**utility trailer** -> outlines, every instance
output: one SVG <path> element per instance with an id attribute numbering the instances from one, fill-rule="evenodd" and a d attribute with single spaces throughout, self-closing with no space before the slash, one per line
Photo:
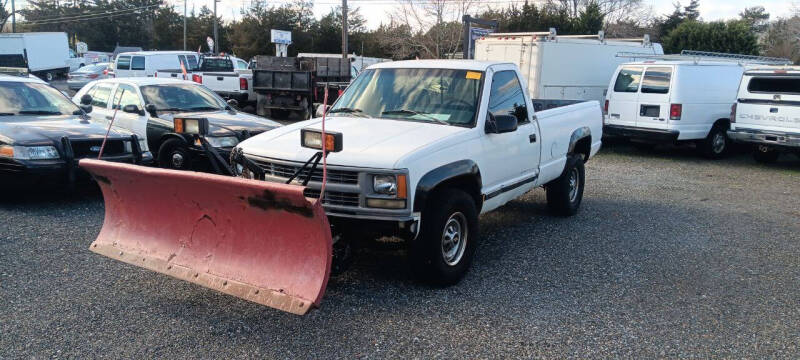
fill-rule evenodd
<path id="1" fill-rule="evenodd" d="M 314 58 L 256 56 L 253 61 L 253 89 L 256 94 L 257 104 L 257 115 L 267 117 L 285 117 L 291 112 L 298 112 L 301 119 L 309 119 L 318 105 L 323 103 L 326 89 L 328 90 L 328 103 L 334 102 L 351 81 L 350 59 L 320 57 Z"/>

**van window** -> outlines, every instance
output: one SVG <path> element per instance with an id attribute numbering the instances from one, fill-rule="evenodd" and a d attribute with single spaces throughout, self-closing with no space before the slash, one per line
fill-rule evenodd
<path id="1" fill-rule="evenodd" d="M 130 66 L 131 58 L 130 56 L 119 56 L 117 60 L 117 64 L 116 69 L 121 70 L 130 70 Z"/>
<path id="2" fill-rule="evenodd" d="M 512 115 L 516 117 L 520 125 L 529 122 L 527 108 L 523 90 L 517 77 L 515 71 L 499 71 L 494 76 L 492 82 L 489 100 L 489 107 L 488 111 L 494 116 L 503 115 Z"/>
<path id="3" fill-rule="evenodd" d="M 115 93 L 112 108 L 118 109 L 122 109 L 125 105 L 135 105 L 140 108 L 142 107 L 137 94 L 135 90 L 132 86 L 124 84 L 120 84 Z"/>
<path id="4" fill-rule="evenodd" d="M 669 91 L 672 68 L 670 67 L 648 67 L 642 80 L 641 93 L 667 94 Z"/>
<path id="5" fill-rule="evenodd" d="M 748 92 L 755 93 L 786 94 L 800 95 L 800 77 L 755 77 L 750 79 L 748 86 Z"/>
<path id="6" fill-rule="evenodd" d="M 620 71 L 615 82 L 614 89 L 615 92 L 627 92 L 632 93 L 637 92 L 641 78 L 643 67 L 623 67 Z"/>
<path id="7" fill-rule="evenodd" d="M 131 65 L 131 70 L 145 70 L 145 57 L 143 56 L 135 56 L 132 58 Z"/>
<path id="8" fill-rule="evenodd" d="M 236 65 L 237 69 L 241 70 L 245 70 L 248 69 L 248 63 L 242 60 L 238 60 Z"/>
<path id="9" fill-rule="evenodd" d="M 97 85 L 87 93 L 92 96 L 91 106 L 96 106 L 100 108 L 106 108 L 107 106 L 111 91 L 111 85 Z"/>

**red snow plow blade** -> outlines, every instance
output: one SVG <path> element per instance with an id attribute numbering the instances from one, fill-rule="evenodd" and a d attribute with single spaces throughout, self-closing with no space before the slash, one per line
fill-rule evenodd
<path id="1" fill-rule="evenodd" d="M 303 196 L 304 187 L 193 172 L 166 170 L 95 160 L 80 160 L 80 166 L 92 174 L 101 188 L 105 201 L 105 220 L 99 236 L 90 246 L 91 251 L 131 264 L 204 286 L 234 296 L 295 314 L 305 314 L 313 307 L 318 307 L 326 287 L 332 261 L 332 242 L 329 224 L 321 205 Z"/>

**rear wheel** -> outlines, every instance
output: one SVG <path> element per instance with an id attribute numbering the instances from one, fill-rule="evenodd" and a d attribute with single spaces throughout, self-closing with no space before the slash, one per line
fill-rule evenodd
<path id="1" fill-rule="evenodd" d="M 422 280 L 441 286 L 447 286 L 457 283 L 467 272 L 473 259 L 478 240 L 478 217 L 477 208 L 473 198 L 461 190 L 445 188 L 436 192 L 434 196 L 428 203 L 423 214 L 422 223 L 422 232 L 412 245 L 411 258 L 417 276 Z"/>
<path id="2" fill-rule="evenodd" d="M 729 140 L 726 133 L 727 129 L 721 125 L 713 126 L 706 139 L 700 141 L 698 144 L 699 149 L 705 157 L 713 159 L 718 159 L 723 157 L 727 152 L 729 148 Z"/>
<path id="3" fill-rule="evenodd" d="M 55 76 L 53 72 L 46 72 L 45 75 L 45 80 L 48 82 L 50 82 L 54 80 Z"/>
<path id="4" fill-rule="evenodd" d="M 585 174 L 584 163 L 581 156 L 574 155 L 570 155 L 567 159 L 564 171 L 560 177 L 546 185 L 546 190 L 547 204 L 550 210 L 555 214 L 561 216 L 571 216 L 576 214 L 581 204 L 584 190 Z"/>
<path id="5" fill-rule="evenodd" d="M 778 160 L 779 152 L 774 149 L 764 145 L 758 145 L 754 147 L 753 156 L 756 161 L 760 163 L 772 163 Z"/>
<path id="6" fill-rule="evenodd" d="M 164 142 L 160 148 L 158 158 L 159 167 L 178 170 L 186 170 L 190 168 L 191 161 L 191 157 L 189 152 L 185 145 L 185 142 L 178 139 L 171 139 Z"/>

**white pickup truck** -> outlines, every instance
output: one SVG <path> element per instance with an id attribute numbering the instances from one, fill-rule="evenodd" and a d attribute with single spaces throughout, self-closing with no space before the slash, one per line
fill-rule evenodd
<path id="1" fill-rule="evenodd" d="M 197 70 L 193 70 L 187 69 L 187 73 L 184 80 L 190 80 L 202 84 L 222 97 L 226 99 L 235 99 L 241 107 L 250 102 L 255 102 L 256 98 L 252 88 L 253 77 L 252 70 L 249 69 L 248 63 L 241 59 L 231 56 L 205 56 L 201 58 L 199 66 Z M 183 70 L 161 70 L 155 72 L 155 77 L 164 78 L 171 78 L 184 79 Z"/>
<path id="2" fill-rule="evenodd" d="M 731 127 L 727 135 L 734 141 L 753 145 L 754 157 L 756 161 L 767 163 L 776 161 L 781 152 L 793 152 L 800 156 L 800 66 L 761 66 L 747 70 L 742 77 L 736 103 L 733 105 Z"/>
<path id="3" fill-rule="evenodd" d="M 479 240 L 478 215 L 497 208 L 537 187 L 545 186 L 548 205 L 557 215 L 575 215 L 581 202 L 584 188 L 584 163 L 601 148 L 602 116 L 598 101 L 577 102 L 537 112 L 517 66 L 510 63 L 461 60 L 424 60 L 379 63 L 370 67 L 359 76 L 327 112 L 326 133 L 334 133 L 342 149 L 328 154 L 328 180 L 323 203 L 333 228 L 335 256 L 353 238 L 392 236 L 407 241 L 414 268 L 423 279 L 442 285 L 453 284 L 461 278 L 469 267 Z M 238 156 L 263 170 L 263 180 L 284 182 L 318 151 L 307 147 L 321 128 L 321 119 L 311 119 L 267 132 L 244 141 L 236 147 L 232 165 L 246 178 L 262 178 L 235 160 Z M 321 185 L 321 168 L 311 173 L 305 196 L 318 198 Z"/>

